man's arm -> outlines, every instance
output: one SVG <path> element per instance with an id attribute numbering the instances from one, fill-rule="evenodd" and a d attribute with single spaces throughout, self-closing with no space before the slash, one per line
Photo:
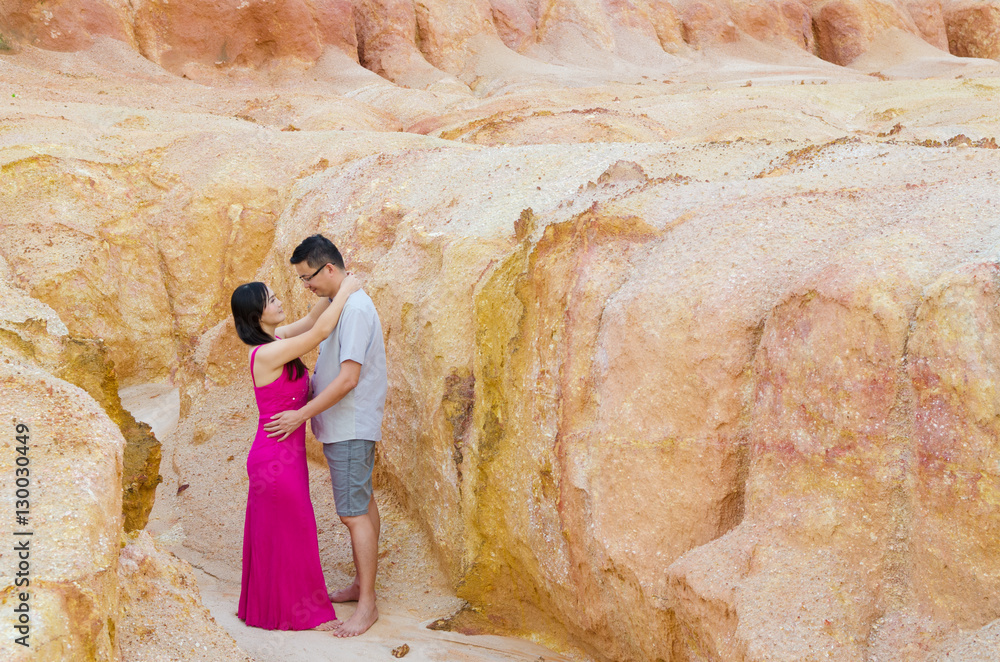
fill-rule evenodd
<path id="1" fill-rule="evenodd" d="M 306 316 L 292 323 L 277 327 L 275 334 L 277 337 L 285 339 L 297 336 L 311 329 L 314 325 L 316 321 L 331 303 L 331 299 L 323 296 L 312 308 Z"/>
<path id="2" fill-rule="evenodd" d="M 360 378 L 361 364 L 352 360 L 346 360 L 341 363 L 340 373 L 327 387 L 301 408 L 296 410 L 289 410 L 273 415 L 270 421 L 265 424 L 264 428 L 270 438 L 278 437 L 277 441 L 282 441 L 307 420 L 337 403 L 356 387 Z"/>

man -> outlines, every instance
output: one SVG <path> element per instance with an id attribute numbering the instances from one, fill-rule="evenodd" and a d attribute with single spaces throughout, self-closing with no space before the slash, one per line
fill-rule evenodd
<path id="1" fill-rule="evenodd" d="M 358 601 L 356 612 L 332 631 L 339 637 L 355 636 L 367 631 L 378 618 L 375 589 L 380 518 L 371 487 L 376 442 L 381 440 L 381 429 L 387 386 L 385 350 L 380 320 L 370 297 L 362 290 L 351 295 L 332 334 L 322 342 L 312 382 L 312 399 L 300 409 L 281 412 L 264 426 L 270 436 L 284 438 L 311 417 L 313 434 L 322 443 L 329 466 L 337 513 L 350 532 L 356 577 L 350 586 L 329 596 L 336 603 Z M 317 233 L 302 241 L 292 254 L 290 261 L 304 285 L 318 297 L 335 297 L 346 274 L 343 258 L 333 242 Z"/>

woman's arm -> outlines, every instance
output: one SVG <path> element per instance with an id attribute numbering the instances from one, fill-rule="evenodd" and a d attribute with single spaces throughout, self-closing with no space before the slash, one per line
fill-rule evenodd
<path id="1" fill-rule="evenodd" d="M 305 354 L 315 348 L 332 332 L 338 321 L 349 296 L 361 288 L 360 280 L 349 274 L 342 283 L 337 294 L 309 330 L 291 338 L 283 338 L 261 346 L 256 355 L 254 372 L 256 381 L 267 383 L 269 377 L 288 362 Z"/>
<path id="2" fill-rule="evenodd" d="M 320 316 L 329 306 L 332 300 L 325 297 L 319 300 L 312 308 L 306 316 L 292 323 L 278 327 L 275 333 L 276 337 L 285 339 L 300 335 L 312 328 L 316 321 Z"/>
<path id="3" fill-rule="evenodd" d="M 339 374 L 324 390 L 310 398 L 307 403 L 297 410 L 287 410 L 274 415 L 264 426 L 267 436 L 282 441 L 307 420 L 337 403 L 358 385 L 360 377 L 361 364 L 352 360 L 346 360 L 342 362 Z"/>

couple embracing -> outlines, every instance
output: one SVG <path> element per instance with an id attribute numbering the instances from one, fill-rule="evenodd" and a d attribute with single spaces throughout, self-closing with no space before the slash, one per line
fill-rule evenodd
<path id="1" fill-rule="evenodd" d="M 356 636 L 366 631 L 379 618 L 374 597 L 380 518 L 371 487 L 376 442 L 380 440 L 387 384 L 385 354 L 381 325 L 374 306 L 356 278 L 346 272 L 342 255 L 330 240 L 318 234 L 306 238 L 293 252 L 290 261 L 302 283 L 320 299 L 305 318 L 286 325 L 282 304 L 267 285 L 258 282 L 241 285 L 233 293 L 231 303 L 237 334 L 250 347 L 249 363 L 259 414 L 259 426 L 247 459 L 249 486 L 244 535 L 242 578 L 238 615 L 248 626 L 286 630 L 320 629 L 341 637 Z M 310 498 L 305 443 L 305 423 L 308 419 L 328 461 L 337 513 L 350 532 L 356 575 L 351 585 L 328 596 L 320 563 L 315 516 Z M 358 601 L 356 611 L 346 621 L 338 621 L 332 602 Z M 321 350 L 311 382 L 301 357 L 319 345 Z"/>

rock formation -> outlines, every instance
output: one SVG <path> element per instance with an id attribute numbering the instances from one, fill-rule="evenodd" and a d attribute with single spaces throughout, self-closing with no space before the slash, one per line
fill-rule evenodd
<path id="1" fill-rule="evenodd" d="M 59 0 L 55 2 L 40 2 L 36 0 L 4 0 L 0 5 L 0 34 L 9 48 L 20 41 L 43 48 L 61 51 L 77 51 L 91 46 L 96 38 L 103 36 L 121 40 L 135 47 L 133 16 L 130 4 L 123 0 Z"/>
<path id="2" fill-rule="evenodd" d="M 122 512 L 126 531 L 141 529 L 145 526 L 153 504 L 156 485 L 160 482 L 160 445 L 151 432 L 149 426 L 138 422 L 121 406 L 115 369 L 102 342 L 96 340 L 67 336 L 65 327 L 52 311 L 24 297 L 16 290 L 7 290 L 10 297 L 19 301 L 24 308 L 6 308 L 7 315 L 2 321 L 4 349 L 14 360 L 38 367 L 54 376 L 84 390 L 113 421 L 124 436 L 122 476 Z"/>
<path id="3" fill-rule="evenodd" d="M 143 529 L 146 525 L 155 497 L 155 490 L 161 479 L 159 472 L 161 453 L 160 444 L 153 435 L 149 426 L 134 419 L 130 413 L 123 408 L 118 393 L 118 384 L 113 365 L 107 358 L 107 352 L 102 343 L 84 339 L 67 339 L 55 370 L 57 376 L 82 388 L 93 397 L 121 431 L 125 440 L 123 451 L 122 497 L 123 525 L 126 532 Z"/>
<path id="4" fill-rule="evenodd" d="M 623 149 L 578 150 L 566 165 L 516 151 L 496 151 L 482 174 L 461 152 L 363 160 L 300 191 L 295 215 L 284 219 L 302 235 L 317 230 L 340 237 L 382 311 L 392 366 L 388 434 L 382 455 L 390 480 L 432 530 L 465 598 L 491 616 L 506 612 L 516 628 L 565 629 L 604 659 L 691 658 L 714 651 L 719 659 L 804 659 L 810 649 L 861 660 L 882 618 L 946 599 L 943 587 L 987 601 L 963 600 L 964 622 L 953 612 L 927 618 L 976 628 L 996 617 L 985 585 L 961 587 L 951 579 L 932 589 L 916 576 L 921 554 L 958 556 L 977 566 L 963 577 L 990 577 L 989 563 L 964 548 L 951 553 L 918 531 L 927 498 L 922 493 L 920 386 L 905 366 L 921 365 L 920 332 L 923 289 L 982 244 L 1000 240 L 984 216 L 901 219 L 899 233 L 880 239 L 881 211 L 905 204 L 927 148 L 887 147 L 895 172 L 883 171 L 879 193 L 850 178 L 827 185 L 808 158 L 776 181 L 752 190 L 658 175 L 671 160 L 656 150 L 636 165 L 622 162 Z M 565 182 L 570 173 L 578 171 L 579 191 L 560 183 L 511 222 L 472 220 L 484 207 L 527 204 L 532 181 Z M 479 195 L 454 183 L 434 194 L 434 173 L 461 167 L 473 182 L 492 181 Z M 677 216 L 659 210 L 677 206 L 693 185 L 714 197 Z M 920 187 L 923 205 L 939 210 L 952 190 Z M 906 261 L 877 266 L 899 244 L 913 247 Z M 996 342 L 988 326 L 969 334 L 971 346 Z M 975 173 L 988 178 L 993 151 L 983 149 Z M 936 426 L 954 418 L 937 405 L 926 405 Z M 979 486 L 988 478 L 983 466 L 962 470 Z M 828 147 L 833 162 L 864 147 Z M 821 210 L 846 204 L 831 227 Z M 292 286 L 276 262 L 267 278 Z M 620 615 L 629 614 L 628 636 L 619 636 Z M 386 187 L 369 193 L 365 183 L 374 176 Z M 989 301 L 990 270 L 979 275 Z M 721 223 L 731 228 L 723 237 L 711 238 Z M 968 516 L 983 524 L 991 516 L 973 511 Z M 936 240 L 956 246 L 940 254 Z M 278 239 L 278 254 L 292 250 Z"/>
<path id="5" fill-rule="evenodd" d="M 90 5 L 0 3 L 0 76 L 11 91 L 0 106 L 0 384 L 4 415 L 32 421 L 39 496 L 31 521 L 56 545 L 40 546 L 34 571 L 35 659 L 64 659 L 70 650 L 94 659 L 195 659 L 204 652 L 179 645 L 171 627 L 197 632 L 213 659 L 245 659 L 201 607 L 189 567 L 162 551 L 143 528 L 160 471 L 170 476 L 178 540 L 209 563 L 238 568 L 245 475 L 239 455 L 255 424 L 245 353 L 229 326 L 228 295 L 240 281 L 265 280 L 297 315 L 313 303 L 287 266 L 287 255 L 304 236 L 319 231 L 335 239 L 380 309 L 389 360 L 389 397 L 377 482 L 423 530 L 465 609 L 453 628 L 517 633 L 594 660 L 976 659 L 998 642 L 997 378 L 1000 350 L 996 84 L 992 3 L 817 0 L 810 2 L 366 1 L 332 4 L 289 2 Z M 181 422 L 163 469 L 154 440 L 119 406 L 117 387 L 152 382 L 179 388 Z M 13 488 L 13 454 L 0 458 L 0 490 Z M 27 659 L 6 629 L 0 651 Z M 17 598 L 5 582 L 3 608 Z"/>
<path id="6" fill-rule="evenodd" d="M 0 49 L 13 49 L 24 43 L 55 50 L 74 51 L 90 47 L 97 37 L 118 39 L 168 70 L 199 79 L 223 70 L 269 66 L 311 66 L 329 50 L 340 52 L 374 72 L 403 86 L 467 94 L 457 77 L 468 84 L 497 67 L 524 68 L 512 52 L 569 62 L 585 51 L 605 52 L 648 64 L 666 52 L 730 43 L 745 37 L 782 47 L 791 45 L 843 66 L 867 51 L 886 31 L 899 30 L 918 36 L 934 46 L 963 57 L 998 58 L 1000 7 L 994 2 L 909 0 L 771 0 L 764 3 L 739 0 L 675 0 L 671 2 L 628 0 L 457 1 L 367 0 L 320 2 L 304 0 L 167 3 L 160 0 L 143 0 L 133 5 L 115 2 L 5 0 L 0 6 Z"/>
<path id="7" fill-rule="evenodd" d="M 822 59 L 845 66 L 866 51 L 869 44 L 881 33 L 893 28 L 914 32 L 915 26 L 899 6 L 877 0 L 826 0 L 811 4 L 817 47 L 817 53 Z"/>
<path id="8" fill-rule="evenodd" d="M 5 620 L 0 647 L 4 660 L 119 660 L 122 641 L 149 640 L 149 633 L 127 618 L 128 607 L 146 613 L 174 608 L 202 629 L 200 641 L 220 641 L 218 659 L 246 659 L 200 607 L 192 612 L 186 603 L 198 604 L 197 590 L 190 578 L 170 595 L 154 595 L 139 582 L 161 582 L 169 573 L 164 567 L 122 568 L 118 558 L 135 559 L 135 543 L 119 551 L 123 530 L 145 527 L 158 477 L 159 445 L 146 427 L 136 423 L 120 406 L 114 374 L 99 343 L 68 337 L 66 327 L 52 309 L 6 285 L 0 287 L 4 301 L 0 323 L 0 400 L 12 451 L 0 457 L 0 490 L 13 496 L 16 488 L 26 490 L 26 498 L 16 507 L 28 511 L 14 527 L 6 528 L 12 548 L 26 540 L 26 551 L 4 552 L 5 578 L 0 603 L 8 614 L 27 604 L 25 630 L 14 629 L 21 621 Z M 199 652 L 175 650 L 173 635 L 167 648 L 171 659 L 204 659 Z M 27 425 L 25 453 L 13 452 L 17 423 Z M 147 535 L 141 542 L 146 553 L 155 554 Z M 155 659 L 133 656 L 126 645 L 126 659 Z"/>
<path id="9" fill-rule="evenodd" d="M 228 660 L 234 662 L 251 662 L 251 658 L 240 650 L 230 636 L 218 626 L 201 602 L 196 581 L 190 566 L 173 555 L 159 550 L 146 532 L 139 532 L 122 547 L 118 568 L 119 598 L 121 615 L 116 628 L 122 659 L 137 662 L 163 660 Z"/>
<path id="10" fill-rule="evenodd" d="M 977 2 L 955 1 L 948 4 L 946 15 L 947 35 L 949 50 L 956 55 L 964 57 L 974 57 L 1000 59 L 1000 4 L 993 2 Z"/>
<path id="11" fill-rule="evenodd" d="M 52 352 L 65 328 L 50 309 L 5 286 L 3 362 L 0 366 L 3 414 L 8 442 L 0 464 L 0 481 L 4 494 L 15 495 L 15 467 L 28 470 L 19 476 L 24 518 L 14 527 L 14 512 L 8 512 L 4 529 L 10 548 L 27 539 L 28 552 L 14 554 L 4 551 L 5 577 L 2 603 L 5 613 L 14 614 L 15 605 L 28 604 L 27 629 L 15 633 L 13 619 L 5 619 L 0 648 L 6 660 L 62 660 L 79 653 L 90 659 L 111 659 L 115 652 L 112 630 L 117 611 L 115 576 L 122 519 L 121 508 L 122 434 L 100 407 L 86 392 L 52 375 L 20 356 L 22 351 Z M 29 426 L 25 460 L 17 464 L 13 444 L 17 422 Z M 15 643 L 16 637 L 28 635 L 27 647 Z M 21 573 L 22 586 L 15 586 L 14 569 Z M 12 530 L 37 534 L 14 537 Z M 24 601 L 20 596 L 27 591 L 31 599 Z M 41 336 L 36 344 L 30 336 Z"/>
<path id="12" fill-rule="evenodd" d="M 290 0 L 279 2 L 247 0 L 222 3 L 205 1 L 197 2 L 171 3 L 161 0 L 144 0 L 134 5 L 136 42 L 142 55 L 170 70 L 181 71 L 188 62 L 216 66 L 236 65 L 256 67 L 275 60 L 296 60 L 306 63 L 316 62 L 326 47 L 333 47 L 357 58 L 357 41 L 350 2 L 346 0 L 326 2 L 310 2 L 306 0 Z"/>
<path id="13" fill-rule="evenodd" d="M 907 2 L 905 6 L 921 37 L 930 44 L 944 51 L 949 51 L 949 46 L 942 3 L 935 0 L 915 0 Z"/>

